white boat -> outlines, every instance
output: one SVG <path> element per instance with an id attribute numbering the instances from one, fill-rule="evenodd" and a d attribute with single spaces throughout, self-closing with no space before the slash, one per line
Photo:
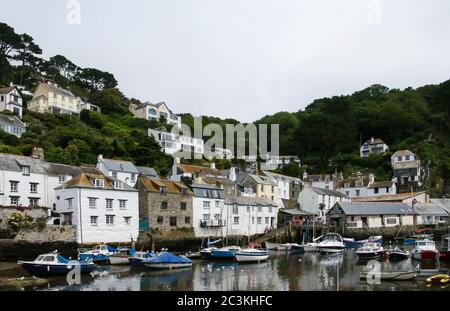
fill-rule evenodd
<path id="1" fill-rule="evenodd" d="M 264 261 L 268 259 L 269 255 L 267 250 L 262 250 L 251 248 L 244 248 L 235 254 L 236 261 L 241 262 L 259 262 Z"/>
<path id="2" fill-rule="evenodd" d="M 370 277 L 375 278 L 379 277 L 381 281 L 382 280 L 387 281 L 389 280 L 394 281 L 401 281 L 412 280 L 416 278 L 419 274 L 419 272 L 416 268 L 412 270 L 406 271 L 383 272 L 374 273 L 372 272 L 366 272 L 364 271 L 360 273 L 360 278 L 362 279 L 366 279 L 367 277 L 372 278 Z"/>
<path id="3" fill-rule="evenodd" d="M 322 242 L 319 243 L 318 246 L 320 253 L 339 253 L 344 251 L 345 249 L 345 245 L 343 239 L 339 234 L 335 233 L 327 233 L 323 238 Z"/>
<path id="4" fill-rule="evenodd" d="M 426 240 L 417 241 L 415 242 L 415 246 L 411 253 L 412 258 L 418 260 L 433 260 L 437 259 L 439 253 L 436 247 L 435 242 L 431 240 L 425 239 Z"/>
<path id="5" fill-rule="evenodd" d="M 355 252 L 359 259 L 371 259 L 382 258 L 386 255 L 386 251 L 385 250 L 380 244 L 372 242 L 369 242 L 364 244 L 361 248 L 358 248 Z"/>
<path id="6" fill-rule="evenodd" d="M 305 252 L 316 252 L 319 250 L 318 247 L 318 246 L 320 242 L 323 238 L 323 236 L 321 236 L 312 240 L 314 241 L 309 243 L 303 244 L 301 244 Z"/>
<path id="7" fill-rule="evenodd" d="M 126 265 L 130 263 L 129 260 L 133 256 L 135 252 L 134 249 L 126 248 L 118 248 L 116 252 L 109 256 L 109 261 L 111 265 Z"/>
<path id="8" fill-rule="evenodd" d="M 266 249 L 266 250 L 277 251 L 290 251 L 292 246 L 290 243 L 281 244 L 279 243 L 274 243 L 266 241 L 265 243 Z"/>

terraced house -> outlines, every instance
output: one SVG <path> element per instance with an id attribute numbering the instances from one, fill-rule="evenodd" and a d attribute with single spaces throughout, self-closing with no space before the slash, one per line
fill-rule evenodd
<path id="1" fill-rule="evenodd" d="M 139 192 L 139 213 L 141 221 L 148 221 L 151 229 L 157 229 L 163 231 L 168 231 L 181 228 L 192 228 L 193 224 L 192 220 L 193 216 L 193 193 L 185 183 L 158 179 L 151 179 L 144 176 L 140 176 L 136 185 Z"/>

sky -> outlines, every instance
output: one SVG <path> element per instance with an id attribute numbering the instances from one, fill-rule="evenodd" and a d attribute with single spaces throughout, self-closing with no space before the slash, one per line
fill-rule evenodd
<path id="1" fill-rule="evenodd" d="M 266 115 L 282 111 L 294 112 L 303 109 L 315 99 L 337 95 L 350 94 L 376 83 L 392 88 L 416 87 L 450 80 L 450 1 L 446 0 L 168 0 L 20 0 L 9 1 L 2 0 L 0 20 L 15 28 L 16 32 L 30 34 L 43 50 L 46 59 L 60 53 L 82 68 L 92 67 L 113 73 L 119 82 L 119 87 L 127 97 L 152 102 L 164 101 L 174 112 L 232 118 L 245 122 L 254 121 Z M 74 1 L 80 3 L 80 23 L 67 22 L 74 9 L 67 7 Z"/>

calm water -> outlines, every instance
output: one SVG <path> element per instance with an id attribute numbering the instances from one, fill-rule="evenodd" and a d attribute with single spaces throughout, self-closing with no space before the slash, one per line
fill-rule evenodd
<path id="1" fill-rule="evenodd" d="M 450 290 L 450 287 L 444 288 L 437 286 L 427 288 L 424 277 L 411 281 L 383 282 L 379 285 L 370 285 L 364 280 L 359 280 L 359 272 L 365 267 L 364 263 L 359 262 L 353 250 L 347 250 L 344 254 L 322 255 L 315 253 L 309 253 L 300 255 L 281 253 L 272 253 L 268 261 L 260 264 L 243 264 L 195 260 L 192 269 L 173 271 L 149 271 L 144 268 L 109 266 L 100 267 L 103 272 L 101 276 L 83 276 L 82 285 L 68 286 L 65 282 L 65 278 L 52 279 L 49 286 L 33 289 L 38 290 L 76 290 L 89 291 L 93 290 L 110 291 L 168 291 L 172 290 L 185 291 L 233 291 L 240 290 L 287 291 L 318 290 L 322 291 L 377 290 Z M 398 263 L 394 263 L 387 261 L 381 262 L 382 271 L 408 270 L 421 262 L 409 259 Z M 422 264 L 422 268 L 437 268 L 437 264 Z M 441 263 L 441 268 L 450 268 L 449 263 Z"/>

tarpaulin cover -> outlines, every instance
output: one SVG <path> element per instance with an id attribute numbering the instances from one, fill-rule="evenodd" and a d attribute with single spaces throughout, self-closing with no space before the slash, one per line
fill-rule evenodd
<path id="1" fill-rule="evenodd" d="M 142 262 L 151 263 L 189 263 L 193 262 L 189 259 L 184 257 L 177 256 L 171 253 L 167 252 L 163 252 L 151 258 L 146 259 Z"/>

